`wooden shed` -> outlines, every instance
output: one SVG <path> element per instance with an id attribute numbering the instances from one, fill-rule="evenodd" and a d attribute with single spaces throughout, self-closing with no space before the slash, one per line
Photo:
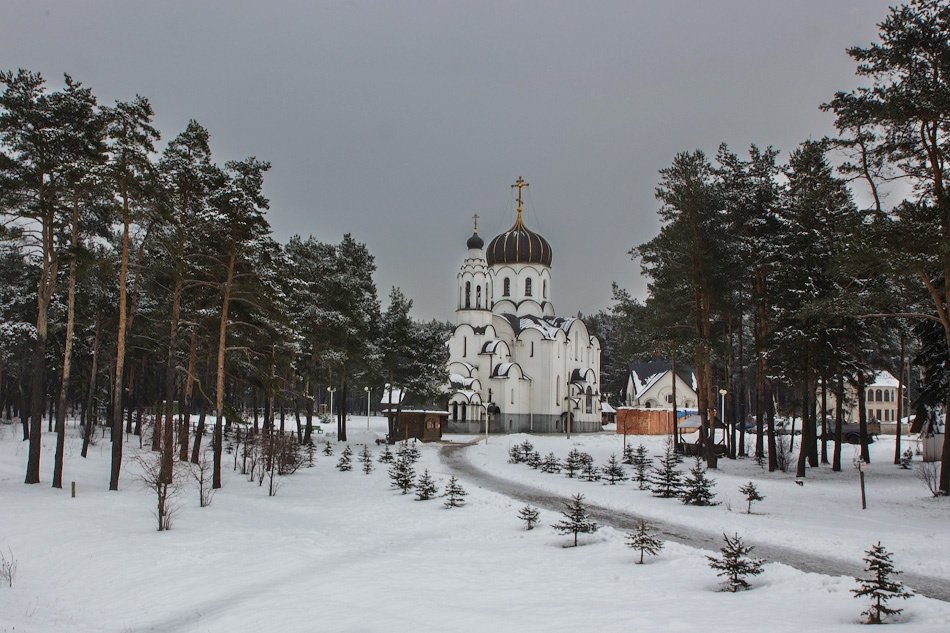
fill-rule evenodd
<path id="1" fill-rule="evenodd" d="M 616 433 L 627 435 L 671 435 L 673 428 L 673 409 L 665 409 L 619 407 L 616 412 Z"/>
<path id="2" fill-rule="evenodd" d="M 422 410 L 404 409 L 399 414 L 395 422 L 395 436 L 392 440 L 399 441 L 415 439 L 425 442 L 441 440 L 443 427 L 447 424 L 449 412 L 441 410 Z"/>

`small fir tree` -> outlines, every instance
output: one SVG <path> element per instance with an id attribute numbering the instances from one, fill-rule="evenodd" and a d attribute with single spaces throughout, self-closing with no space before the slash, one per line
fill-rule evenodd
<path id="1" fill-rule="evenodd" d="M 526 530 L 532 530 L 535 524 L 539 522 L 540 516 L 539 510 L 529 504 L 521 508 L 518 513 L 518 518 L 524 521 L 526 525 Z"/>
<path id="2" fill-rule="evenodd" d="M 530 456 L 534 450 L 533 444 L 526 438 L 519 446 L 522 456 L 522 461 L 527 461 Z"/>
<path id="3" fill-rule="evenodd" d="M 586 506 L 583 501 L 584 497 L 582 494 L 575 494 L 570 502 L 564 502 L 565 510 L 561 512 L 564 519 L 551 526 L 560 534 L 573 534 L 573 546 L 577 547 L 578 534 L 583 533 L 595 533 L 599 528 L 598 524 L 591 520 Z"/>
<path id="4" fill-rule="evenodd" d="M 650 462 L 647 450 L 643 444 L 639 444 L 633 453 L 631 462 L 634 468 L 634 480 L 637 481 L 639 489 L 643 490 L 648 480 L 647 472 Z"/>
<path id="5" fill-rule="evenodd" d="M 754 501 L 761 501 L 765 499 L 765 497 L 761 495 L 752 481 L 750 481 L 738 490 L 744 495 L 748 503 L 747 510 L 747 514 L 751 514 L 751 506 Z"/>
<path id="6" fill-rule="evenodd" d="M 654 527 L 641 518 L 637 523 L 634 531 L 629 533 L 626 539 L 628 547 L 639 550 L 640 554 L 639 560 L 637 564 L 643 564 L 645 553 L 653 556 L 657 555 L 662 549 L 664 544 L 662 540 L 656 537 L 656 531 Z"/>
<path id="7" fill-rule="evenodd" d="M 542 472 L 551 473 L 560 473 L 562 465 L 560 461 L 552 451 L 543 460 L 540 467 Z"/>
<path id="8" fill-rule="evenodd" d="M 914 454 L 912 449 L 908 447 L 902 454 L 900 461 L 900 465 L 902 469 L 911 469 Z"/>
<path id="9" fill-rule="evenodd" d="M 681 499 L 684 504 L 702 506 L 719 505 L 714 501 L 715 495 L 712 489 L 716 482 L 706 477 L 706 469 L 701 460 L 697 458 L 693 467 L 685 480 Z"/>
<path id="10" fill-rule="evenodd" d="M 615 454 L 611 454 L 606 466 L 602 469 L 603 475 L 606 478 L 610 485 L 615 485 L 617 481 L 621 482 L 627 480 L 627 476 L 625 471 L 617 459 Z"/>
<path id="11" fill-rule="evenodd" d="M 438 491 L 435 481 L 430 475 L 428 470 L 426 469 L 416 483 L 416 492 L 417 500 L 430 500 Z"/>
<path id="12" fill-rule="evenodd" d="M 542 460 L 540 455 L 538 451 L 532 451 L 526 459 L 525 462 L 528 466 L 534 469 L 540 468 L 542 464 Z"/>
<path id="13" fill-rule="evenodd" d="M 748 556 L 754 547 L 745 545 L 737 534 L 731 538 L 723 533 L 724 545 L 720 550 L 722 557 L 707 556 L 711 568 L 718 570 L 717 576 L 727 577 L 722 591 L 736 592 L 741 589 L 748 589 L 750 585 L 744 577 L 759 575 L 762 571 L 764 560 L 751 558 Z"/>
<path id="14" fill-rule="evenodd" d="M 389 470 L 389 476 L 392 482 L 393 487 L 400 489 L 402 494 L 406 494 L 414 487 L 415 471 L 411 462 L 405 456 L 395 460 Z"/>
<path id="15" fill-rule="evenodd" d="M 372 455 L 367 445 L 364 444 L 363 448 L 360 455 L 359 460 L 362 464 L 362 469 L 365 474 L 370 474 L 374 468 L 373 465 Z"/>
<path id="16" fill-rule="evenodd" d="M 600 469 L 594 465 L 593 460 L 583 463 L 582 469 L 582 473 L 585 479 L 590 482 L 597 481 L 601 479 Z"/>
<path id="17" fill-rule="evenodd" d="M 648 478 L 651 491 L 654 496 L 669 498 L 680 496 L 683 488 L 682 473 L 677 469 L 678 459 L 675 454 L 672 442 L 667 440 L 663 455 L 656 457 L 658 463 L 652 470 Z"/>
<path id="18" fill-rule="evenodd" d="M 325 442 L 325 447 L 322 453 L 326 456 L 332 456 L 333 454 L 333 449 L 331 444 L 329 441 Z"/>
<path id="19" fill-rule="evenodd" d="M 308 441 L 306 448 L 307 464 L 308 468 L 313 467 L 316 449 L 314 444 L 312 441 Z"/>
<path id="20" fill-rule="evenodd" d="M 407 454 L 412 464 L 417 463 L 421 457 L 421 452 L 418 446 L 418 442 L 414 439 L 408 448 Z"/>
<path id="21" fill-rule="evenodd" d="M 520 445 L 512 445 L 508 450 L 509 455 L 508 462 L 514 464 L 522 463 L 524 460 L 523 454 L 521 450 Z"/>
<path id="22" fill-rule="evenodd" d="M 455 476 L 452 476 L 449 481 L 445 489 L 444 496 L 447 498 L 443 505 L 447 508 L 461 507 L 465 502 L 464 497 L 468 494 L 463 488 Z"/>
<path id="23" fill-rule="evenodd" d="M 581 453 L 576 449 L 571 449 L 563 463 L 563 470 L 568 478 L 574 478 L 577 473 L 582 470 L 583 464 Z"/>
<path id="24" fill-rule="evenodd" d="M 395 461 L 395 457 L 388 443 L 384 448 L 378 459 L 378 463 L 391 464 Z"/>
<path id="25" fill-rule="evenodd" d="M 865 565 L 865 571 L 873 574 L 868 578 L 858 578 L 854 579 L 861 585 L 858 589 L 851 590 L 856 598 L 869 597 L 871 601 L 869 608 L 860 615 L 866 616 L 865 624 L 881 624 L 886 616 L 901 614 L 902 609 L 894 609 L 887 607 L 887 602 L 893 598 L 906 599 L 914 595 L 899 581 L 891 580 L 890 576 L 903 573 L 894 569 L 890 554 L 879 542 L 867 549 L 864 559 Z"/>
<path id="26" fill-rule="evenodd" d="M 634 461 L 634 455 L 635 455 L 633 446 L 630 444 L 628 444 L 623 448 L 622 463 L 628 465 L 633 465 Z"/>
<path id="27" fill-rule="evenodd" d="M 351 448 L 347 445 L 341 455 L 340 459 L 338 460 L 337 467 L 340 471 L 352 471 L 352 452 Z"/>

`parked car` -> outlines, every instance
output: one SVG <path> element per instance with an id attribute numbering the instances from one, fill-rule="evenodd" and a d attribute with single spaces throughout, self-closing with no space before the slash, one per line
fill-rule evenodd
<path id="1" fill-rule="evenodd" d="M 855 423 L 842 424 L 842 441 L 849 444 L 860 445 L 860 425 Z M 867 440 L 868 444 L 874 443 L 878 434 L 869 428 L 867 434 Z M 828 439 L 833 441 L 835 437 L 834 423 L 828 425 Z"/>

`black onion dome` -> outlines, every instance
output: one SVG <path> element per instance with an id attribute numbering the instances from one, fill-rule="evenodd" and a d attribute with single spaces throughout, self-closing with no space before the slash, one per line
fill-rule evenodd
<path id="1" fill-rule="evenodd" d="M 486 254 L 487 265 L 524 263 L 550 266 L 552 259 L 552 251 L 550 246 L 544 238 L 526 228 L 521 219 L 520 212 L 513 227 L 507 231 L 495 237 L 489 244 Z"/>
<path id="2" fill-rule="evenodd" d="M 481 249 L 484 245 L 484 241 L 475 231 L 472 236 L 466 241 L 467 248 L 472 249 Z"/>

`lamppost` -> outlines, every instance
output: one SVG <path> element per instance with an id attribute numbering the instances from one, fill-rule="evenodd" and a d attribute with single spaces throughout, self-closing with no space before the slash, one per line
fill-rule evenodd
<path id="1" fill-rule="evenodd" d="M 722 422 L 724 429 L 724 433 L 726 432 L 725 411 L 725 397 L 728 392 L 726 389 L 720 389 L 719 392 L 721 399 L 720 421 Z M 714 429 L 712 432 L 714 438 Z"/>
<path id="2" fill-rule="evenodd" d="M 364 386 L 364 392 L 366 392 L 367 400 L 367 431 L 371 430 L 370 429 L 370 390 L 368 386 Z"/>
<path id="3" fill-rule="evenodd" d="M 327 390 L 330 395 L 330 402 L 329 413 L 332 418 L 333 412 L 333 395 L 337 389 L 334 387 L 329 386 L 328 385 Z"/>

